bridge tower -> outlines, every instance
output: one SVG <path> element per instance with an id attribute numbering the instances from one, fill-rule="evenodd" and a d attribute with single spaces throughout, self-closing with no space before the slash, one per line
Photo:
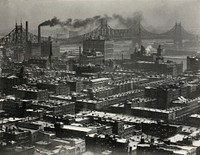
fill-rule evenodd
<path id="1" fill-rule="evenodd" d="M 132 29 L 131 36 L 132 34 L 132 49 L 135 49 L 136 45 L 138 45 L 140 47 L 142 43 L 141 38 L 141 24 L 139 20 Z"/>
<path id="2" fill-rule="evenodd" d="M 19 25 L 18 26 L 16 22 L 15 31 L 15 43 L 20 44 L 24 43 L 23 42 L 23 28 L 22 23 Z"/>
<path id="3" fill-rule="evenodd" d="M 175 24 L 174 39 L 174 47 L 177 48 L 182 48 L 183 45 L 182 40 L 183 40 L 182 37 L 182 28 L 181 23 L 177 23 Z"/>
<path id="4" fill-rule="evenodd" d="M 23 42 L 24 44 L 23 38 L 24 40 L 23 34 L 23 30 L 22 21 L 20 25 L 19 26 L 16 22 L 14 36 L 15 36 L 14 39 L 14 47 L 15 45 L 14 52 L 14 57 L 13 59 L 18 62 L 22 62 L 24 59 L 24 47 Z"/>
<path id="5" fill-rule="evenodd" d="M 106 19 L 102 19 L 101 21 L 100 32 L 100 36 L 104 37 L 104 39 L 109 39 L 110 33 L 110 28 L 108 24 Z"/>
<path id="6" fill-rule="evenodd" d="M 138 44 L 140 47 L 142 43 L 141 38 L 141 24 L 139 20 L 138 26 L 136 27 L 138 27 L 138 31 L 136 36 L 138 37 L 136 39 Z"/>

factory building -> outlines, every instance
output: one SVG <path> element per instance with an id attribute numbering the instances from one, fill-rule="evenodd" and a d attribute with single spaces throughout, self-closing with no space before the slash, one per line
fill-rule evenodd
<path id="1" fill-rule="evenodd" d="M 113 59 L 113 51 L 114 53 L 113 46 L 113 42 L 111 41 L 107 41 L 99 39 L 90 39 L 83 41 L 83 51 L 89 51 L 93 50 L 98 51 L 102 53 L 104 57 L 104 61 L 105 60 Z"/>

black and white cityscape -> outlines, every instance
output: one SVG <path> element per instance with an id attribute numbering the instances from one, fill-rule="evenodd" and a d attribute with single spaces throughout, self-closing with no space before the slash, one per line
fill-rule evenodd
<path id="1" fill-rule="evenodd" d="M 39 0 L 0 0 L 0 142 L 0 155 L 200 155 L 200 14 L 200 0 Z"/>

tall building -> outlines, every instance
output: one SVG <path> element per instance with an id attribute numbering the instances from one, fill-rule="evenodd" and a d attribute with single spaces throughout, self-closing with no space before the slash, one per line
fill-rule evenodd
<path id="1" fill-rule="evenodd" d="M 198 57 L 189 57 L 188 55 L 187 60 L 187 70 L 194 71 L 194 72 L 199 70 L 200 68 L 200 58 Z"/>
<path id="2" fill-rule="evenodd" d="M 106 60 L 113 59 L 113 51 L 114 53 L 113 46 L 114 48 L 113 43 L 112 41 L 108 41 L 97 39 L 91 39 L 83 41 L 83 51 L 87 51 L 90 50 L 88 51 L 94 50 L 100 52 L 104 55 L 104 59 Z"/>
<path id="3" fill-rule="evenodd" d="M 49 40 L 47 41 L 45 41 L 41 43 L 41 56 L 44 57 L 48 57 L 50 53 L 51 52 L 52 52 L 52 56 L 55 57 L 60 57 L 61 53 L 60 55 L 60 45 L 57 41 L 53 41 Z"/>
<path id="4" fill-rule="evenodd" d="M 87 64 L 102 65 L 104 62 L 104 56 L 101 52 L 93 50 L 91 51 L 86 51 L 88 52 L 84 51 L 80 56 L 80 63 L 83 64 Z"/>

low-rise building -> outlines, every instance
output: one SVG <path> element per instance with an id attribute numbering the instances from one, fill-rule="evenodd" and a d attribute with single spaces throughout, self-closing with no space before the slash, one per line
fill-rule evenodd
<path id="1" fill-rule="evenodd" d="M 14 75 L 10 75 L 12 76 L 4 76 L 0 77 L 0 89 L 2 93 L 5 93 L 10 95 L 13 94 L 13 90 L 12 87 L 17 85 L 26 84 L 27 84 L 27 78 L 22 77 L 18 77 Z"/>
<path id="2" fill-rule="evenodd" d="M 27 85 L 22 85 L 18 86 L 14 86 L 13 88 L 13 91 L 17 98 L 18 97 L 22 99 L 31 99 L 35 100 L 44 101 L 48 99 L 48 91 L 46 90 L 38 89 L 34 87 L 31 87 Z"/>
<path id="3" fill-rule="evenodd" d="M 174 120 L 176 119 L 176 109 L 168 109 L 164 110 L 151 108 L 141 107 L 132 107 L 131 109 L 132 115 L 140 117 L 144 117 L 148 118 L 157 119 L 155 120 L 159 119 L 167 121 Z"/>
<path id="4" fill-rule="evenodd" d="M 30 131 L 26 131 L 24 130 L 18 129 L 15 127 L 7 127 L 5 132 L 4 133 L 3 138 L 4 136 L 4 139 L 8 142 L 15 141 L 18 145 L 22 144 L 20 145 L 25 144 L 30 144 L 31 142 L 31 133 Z"/>
<path id="5" fill-rule="evenodd" d="M 154 136 L 162 138 L 168 138 L 175 135 L 176 134 L 182 131 L 182 127 L 179 125 L 172 125 L 160 122 L 156 122 L 158 123 L 142 123 L 142 132 L 146 133 L 145 134 Z"/>
<path id="6" fill-rule="evenodd" d="M 63 83 L 59 83 L 55 81 L 42 81 L 37 83 L 37 88 L 40 89 L 46 89 L 50 92 L 52 92 L 56 95 L 69 95 L 70 93 L 70 87 Z"/>
<path id="7" fill-rule="evenodd" d="M 30 108 L 31 102 L 32 101 L 26 100 L 16 99 L 15 97 L 11 97 L 10 99 L 9 97 L 7 98 L 3 101 L 3 110 L 8 114 L 11 116 L 19 117 L 23 117 L 26 116 L 26 109 Z"/>
<path id="8" fill-rule="evenodd" d="M 110 106 L 117 103 L 122 103 L 128 100 L 139 97 L 143 97 L 144 95 L 144 91 L 139 89 L 138 89 L 130 91 L 126 92 L 125 92 L 118 94 L 113 95 L 106 98 L 96 99 L 90 100 L 92 99 L 81 99 L 76 101 L 76 107 L 77 111 L 82 110 L 98 110 L 109 107 Z"/>
<path id="9" fill-rule="evenodd" d="M 53 100 L 41 101 L 36 100 L 32 102 L 31 105 L 33 109 L 43 109 L 43 110 L 52 114 L 56 116 L 68 114 L 74 114 L 75 110 L 75 103 L 70 101 L 57 100 Z"/>
<path id="10" fill-rule="evenodd" d="M 93 128 L 94 129 L 87 127 L 83 127 L 72 125 L 63 125 L 63 123 L 59 123 L 59 122 L 55 124 L 55 128 L 56 136 L 59 137 L 70 137 L 79 138 L 83 138 L 88 134 L 96 133 L 97 131 Z"/>
<path id="11" fill-rule="evenodd" d="M 100 135 L 96 134 L 90 134 L 85 137 L 86 143 L 86 151 L 90 151 L 94 153 L 100 153 L 106 150 L 108 150 L 112 151 L 112 154 L 119 155 L 129 154 L 128 153 L 128 139 L 118 138 L 114 136 L 110 136 L 101 134 Z"/>

